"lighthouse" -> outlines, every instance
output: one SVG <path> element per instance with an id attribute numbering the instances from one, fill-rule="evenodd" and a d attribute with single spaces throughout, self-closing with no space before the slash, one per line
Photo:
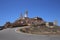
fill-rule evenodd
<path id="1" fill-rule="evenodd" d="M 24 17 L 28 17 L 28 10 L 26 10 L 25 13 Z"/>

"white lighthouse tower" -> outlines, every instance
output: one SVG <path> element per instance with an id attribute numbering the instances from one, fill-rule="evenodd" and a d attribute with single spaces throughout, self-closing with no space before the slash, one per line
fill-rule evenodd
<path id="1" fill-rule="evenodd" d="M 25 13 L 24 17 L 28 17 L 28 10 L 26 10 Z"/>

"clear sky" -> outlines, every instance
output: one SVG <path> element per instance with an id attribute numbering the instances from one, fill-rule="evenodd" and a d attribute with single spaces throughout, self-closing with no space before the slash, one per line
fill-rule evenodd
<path id="1" fill-rule="evenodd" d="M 60 0 L 0 0 L 0 26 L 4 25 L 6 21 L 7 22 L 8 21 L 13 22 L 20 17 L 20 15 L 21 11 L 24 15 L 26 9 L 27 11 L 28 9 L 28 12 L 29 14 L 28 13 L 29 17 L 33 17 L 38 16 L 42 18 L 46 21 L 49 22 L 49 21 L 52 22 L 55 20 L 59 21 L 58 22 L 58 25 L 60 25 Z"/>

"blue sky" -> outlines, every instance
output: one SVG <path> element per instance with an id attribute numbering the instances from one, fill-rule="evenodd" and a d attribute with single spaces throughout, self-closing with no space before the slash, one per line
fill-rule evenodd
<path id="1" fill-rule="evenodd" d="M 29 14 L 28 13 L 29 17 L 33 17 L 38 16 L 44 19 L 44 21 L 50 22 L 48 21 L 53 22 L 55 20 L 57 20 L 59 26 L 60 24 L 60 0 L 0 0 L 0 26 L 4 25 L 6 21 L 7 22 L 8 21 L 13 22 L 19 18 L 20 16 L 21 11 L 24 15 L 26 9 L 27 11 L 28 9 L 28 12 Z"/>

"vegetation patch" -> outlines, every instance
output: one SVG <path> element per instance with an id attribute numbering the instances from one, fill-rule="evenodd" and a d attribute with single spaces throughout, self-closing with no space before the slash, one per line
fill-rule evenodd
<path id="1" fill-rule="evenodd" d="M 21 32 L 34 34 L 38 34 L 51 35 L 60 35 L 60 27 L 56 26 L 52 28 L 50 28 L 46 26 L 33 25 L 30 25 L 32 26 L 28 28 L 24 28 L 20 29 Z"/>

